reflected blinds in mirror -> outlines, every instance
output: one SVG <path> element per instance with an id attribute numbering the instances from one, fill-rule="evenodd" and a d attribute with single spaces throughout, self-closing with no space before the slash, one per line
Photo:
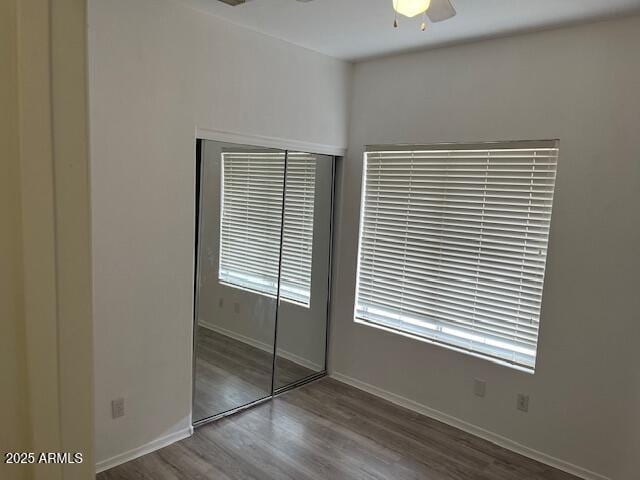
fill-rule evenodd
<path id="1" fill-rule="evenodd" d="M 295 153 L 289 152 L 287 159 L 287 174 L 285 208 L 283 235 L 281 284 L 281 297 L 308 306 L 310 302 L 310 295 L 312 271 L 312 255 L 316 174 L 316 160 L 314 156 L 303 153 Z"/>
<path id="2" fill-rule="evenodd" d="M 222 185 L 219 280 L 227 284 L 269 295 L 277 295 L 284 178 L 285 152 L 240 152 L 222 152 Z M 310 297 L 316 160 L 313 155 L 298 153 L 288 153 L 286 203 L 284 219 L 282 253 L 281 298 L 308 306 Z"/>

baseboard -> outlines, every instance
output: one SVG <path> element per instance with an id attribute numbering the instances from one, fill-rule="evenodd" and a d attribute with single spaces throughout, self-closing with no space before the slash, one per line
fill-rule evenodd
<path id="1" fill-rule="evenodd" d="M 273 346 L 255 339 L 238 333 L 218 326 L 213 325 L 203 320 L 199 320 L 198 325 L 213 331 L 250 345 L 261 350 L 272 353 Z M 315 363 L 303 357 L 281 349 L 278 349 L 278 356 L 284 358 L 316 372 L 324 370 L 324 366 Z"/>
<path id="2" fill-rule="evenodd" d="M 112 468 L 167 446 L 178 441 L 193 435 L 193 426 L 188 427 L 172 433 L 155 439 L 145 444 L 97 463 L 96 466 L 96 474 Z"/>
<path id="3" fill-rule="evenodd" d="M 399 406 L 406 408 L 481 438 L 516 453 L 576 476 L 585 480 L 612 480 L 608 477 L 604 476 L 530 448 L 497 434 L 409 399 L 337 372 L 332 372 L 329 376 L 339 381 L 384 399 Z"/>
<path id="4" fill-rule="evenodd" d="M 209 323 L 203 320 L 199 320 L 198 325 L 207 329 L 247 344 L 264 351 L 271 353 L 273 350 L 273 345 L 262 342 L 254 338 L 246 336 L 228 329 Z"/>
<path id="5" fill-rule="evenodd" d="M 286 359 L 315 372 L 319 372 L 324 370 L 324 366 L 313 362 L 300 356 L 284 350 L 278 348 L 278 356 Z"/>

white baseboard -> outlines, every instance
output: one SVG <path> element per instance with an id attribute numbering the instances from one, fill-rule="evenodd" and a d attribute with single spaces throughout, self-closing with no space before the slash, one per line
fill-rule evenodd
<path id="1" fill-rule="evenodd" d="M 198 325 L 212 331 L 239 341 L 247 344 L 259 349 L 267 352 L 272 353 L 273 349 L 273 345 L 262 342 L 254 338 L 246 336 L 241 334 L 207 322 L 203 320 L 199 320 Z"/>
<path id="2" fill-rule="evenodd" d="M 607 477 L 525 446 L 507 438 L 472 424 L 409 399 L 337 372 L 331 372 L 330 377 L 393 403 L 451 426 L 481 438 L 506 449 L 576 476 L 585 480 L 612 480 Z"/>
<path id="3" fill-rule="evenodd" d="M 198 325 L 213 331 L 250 345 L 261 350 L 272 353 L 273 349 L 272 345 L 221 327 L 213 325 L 203 320 L 199 320 Z M 305 358 L 287 351 L 278 348 L 278 356 L 284 358 L 316 372 L 324 370 L 324 366 L 315 363 Z"/>
<path id="4" fill-rule="evenodd" d="M 286 359 L 315 372 L 319 372 L 324 370 L 324 366 L 313 362 L 305 358 L 287 351 L 278 348 L 278 356 Z"/>
<path id="5" fill-rule="evenodd" d="M 155 439 L 143 445 L 117 455 L 102 461 L 97 462 L 96 467 L 96 474 L 117 466 L 167 446 L 178 441 L 193 435 L 193 426 L 188 427 L 172 433 Z"/>

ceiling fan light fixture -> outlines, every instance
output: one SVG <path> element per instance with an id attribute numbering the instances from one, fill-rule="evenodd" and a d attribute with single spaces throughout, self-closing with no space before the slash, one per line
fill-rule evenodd
<path id="1" fill-rule="evenodd" d="M 407 17 L 414 17 L 425 12 L 430 6 L 431 0 L 393 0 L 393 7 L 396 12 Z"/>

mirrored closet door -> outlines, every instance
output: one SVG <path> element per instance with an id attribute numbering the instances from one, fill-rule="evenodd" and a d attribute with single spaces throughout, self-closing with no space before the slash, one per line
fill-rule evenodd
<path id="1" fill-rule="evenodd" d="M 276 393 L 326 373 L 327 318 L 329 294 L 331 229 L 334 157 L 204 140 L 198 142 L 199 174 L 196 294 L 194 332 L 193 424 L 197 425 L 220 417 L 272 397 Z"/>
<path id="2" fill-rule="evenodd" d="M 288 151 L 284 206 L 282 260 L 276 342 L 275 387 L 276 391 L 296 384 L 325 370 L 330 268 L 333 182 L 333 157 L 330 156 Z"/>

